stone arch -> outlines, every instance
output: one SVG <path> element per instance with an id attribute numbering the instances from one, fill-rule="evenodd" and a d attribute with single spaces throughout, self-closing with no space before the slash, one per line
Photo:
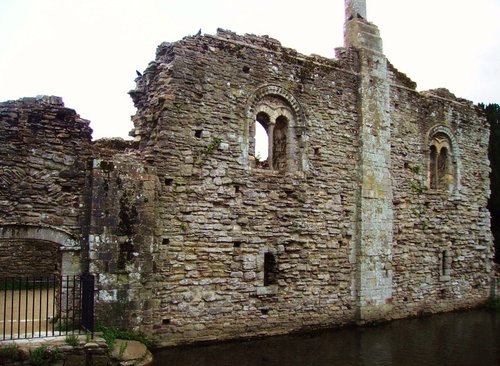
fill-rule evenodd
<path id="1" fill-rule="evenodd" d="M 249 99 L 247 105 L 247 118 L 254 118 L 256 103 L 257 102 L 265 97 L 265 96 L 270 95 L 279 97 L 286 101 L 293 111 L 295 115 L 297 128 L 306 129 L 306 121 L 304 113 L 302 108 L 300 104 L 292 94 L 287 90 L 277 85 L 270 84 L 259 87 L 252 95 Z"/>
<path id="2" fill-rule="evenodd" d="M 258 115 L 265 114 L 269 120 L 269 124 L 266 128 L 269 140 L 268 149 L 269 153 L 267 162 L 263 164 L 271 169 L 290 172 L 307 170 L 307 161 L 305 152 L 306 136 L 306 121 L 303 110 L 300 104 L 290 92 L 278 85 L 266 85 L 257 89 L 248 100 L 246 111 L 246 118 L 244 126 L 243 157 L 248 166 L 256 166 L 252 161 L 255 157 L 255 124 L 258 119 Z M 274 133 L 274 126 L 278 126 L 279 137 L 275 138 Z M 282 145 L 279 150 L 273 145 L 278 142 Z M 272 154 L 283 154 L 277 157 Z"/>
<path id="3" fill-rule="evenodd" d="M 459 149 L 458 143 L 452 132 L 448 127 L 441 125 L 435 125 L 428 132 L 426 138 L 427 176 L 428 188 L 436 190 L 443 190 L 456 193 L 459 189 L 460 181 L 460 172 Z"/>
<path id="4" fill-rule="evenodd" d="M 16 243 L 31 242 L 31 243 L 40 244 L 44 243 L 57 245 L 58 249 L 61 254 L 59 273 L 63 276 L 71 276 L 81 274 L 82 266 L 80 253 L 82 248 L 81 243 L 70 234 L 62 230 L 50 227 L 44 227 L 32 225 L 23 225 L 14 224 L 10 225 L 4 225 L 0 226 L 0 243 L 10 243 L 10 245 L 16 245 Z"/>

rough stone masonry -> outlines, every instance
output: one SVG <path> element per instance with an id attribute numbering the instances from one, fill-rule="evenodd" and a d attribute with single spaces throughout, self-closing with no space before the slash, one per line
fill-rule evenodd
<path id="1" fill-rule="evenodd" d="M 366 20 L 365 1 L 346 1 L 345 46 L 336 50 L 336 59 L 302 55 L 267 36 L 239 35 L 220 29 L 216 35 L 193 36 L 159 46 L 155 57 L 130 93 L 138 112 L 133 117 L 132 141 L 114 139 L 91 141 L 89 124 L 55 97 L 26 98 L 0 104 L 1 149 L 0 174 L 0 248 L 4 268 L 32 268 L 44 273 L 77 274 L 87 270 L 98 276 L 96 303 L 98 319 L 145 332 L 163 345 L 285 333 L 357 322 L 361 323 L 471 307 L 488 299 L 492 277 L 493 248 L 487 200 L 489 195 L 488 128 L 483 114 L 470 102 L 456 97 L 445 89 L 417 93 L 415 83 L 395 68 L 382 53 L 382 43 L 377 27 Z M 261 142 L 254 132 L 260 124 L 268 136 Z M 267 158 L 259 154 L 258 145 L 267 145 Z M 24 256 L 7 255 L 23 247 Z M 6 267 L 11 259 L 15 258 L 16 266 Z"/>

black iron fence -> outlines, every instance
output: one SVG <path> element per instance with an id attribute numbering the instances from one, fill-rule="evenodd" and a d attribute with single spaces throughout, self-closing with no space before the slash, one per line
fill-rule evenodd
<path id="1" fill-rule="evenodd" d="M 17 277 L 0 278 L 0 340 L 5 340 L 55 336 L 69 334 L 77 334 L 88 331 L 93 333 L 94 321 L 94 277 L 90 275 L 76 276 L 25 277 L 21 278 Z"/>

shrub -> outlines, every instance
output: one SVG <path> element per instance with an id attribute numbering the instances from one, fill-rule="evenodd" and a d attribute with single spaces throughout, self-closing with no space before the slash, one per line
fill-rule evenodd
<path id="1" fill-rule="evenodd" d="M 65 342 L 69 345 L 75 347 L 79 345 L 79 341 L 77 336 L 73 334 L 70 334 L 65 337 Z"/>
<path id="2" fill-rule="evenodd" d="M 61 358 L 61 353 L 57 347 L 47 347 L 45 344 L 33 350 L 30 354 L 30 364 L 37 366 L 49 366 L 51 365 Z"/>
<path id="3" fill-rule="evenodd" d="M 11 344 L 6 346 L 0 347 L 0 360 L 2 364 L 7 360 L 16 361 L 21 360 L 22 358 L 22 353 L 19 348 L 17 344 L 13 343 Z"/>

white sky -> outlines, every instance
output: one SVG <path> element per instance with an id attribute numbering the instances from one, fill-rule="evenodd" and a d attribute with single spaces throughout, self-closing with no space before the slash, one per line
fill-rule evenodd
<path id="1" fill-rule="evenodd" d="M 281 41 L 284 46 L 291 47 L 304 54 L 313 53 L 333 58 L 335 47 L 342 46 L 344 9 L 344 0 L 310 0 L 306 2 L 285 0 L 0 0 L 0 101 L 44 94 L 62 96 L 67 106 L 76 110 L 82 117 L 90 120 L 94 138 L 107 137 L 126 137 L 133 126 L 129 117 L 136 112 L 127 92 L 134 88 L 135 70 L 143 71 L 154 58 L 156 46 L 164 41 L 176 41 L 187 35 L 195 34 L 201 27 L 203 33 L 214 34 L 219 27 L 240 33 L 266 34 Z M 445 87 L 458 96 L 477 102 L 500 103 L 500 0 L 367 0 L 368 19 L 379 27 L 384 43 L 384 52 L 393 65 L 417 82 L 418 90 Z"/>

